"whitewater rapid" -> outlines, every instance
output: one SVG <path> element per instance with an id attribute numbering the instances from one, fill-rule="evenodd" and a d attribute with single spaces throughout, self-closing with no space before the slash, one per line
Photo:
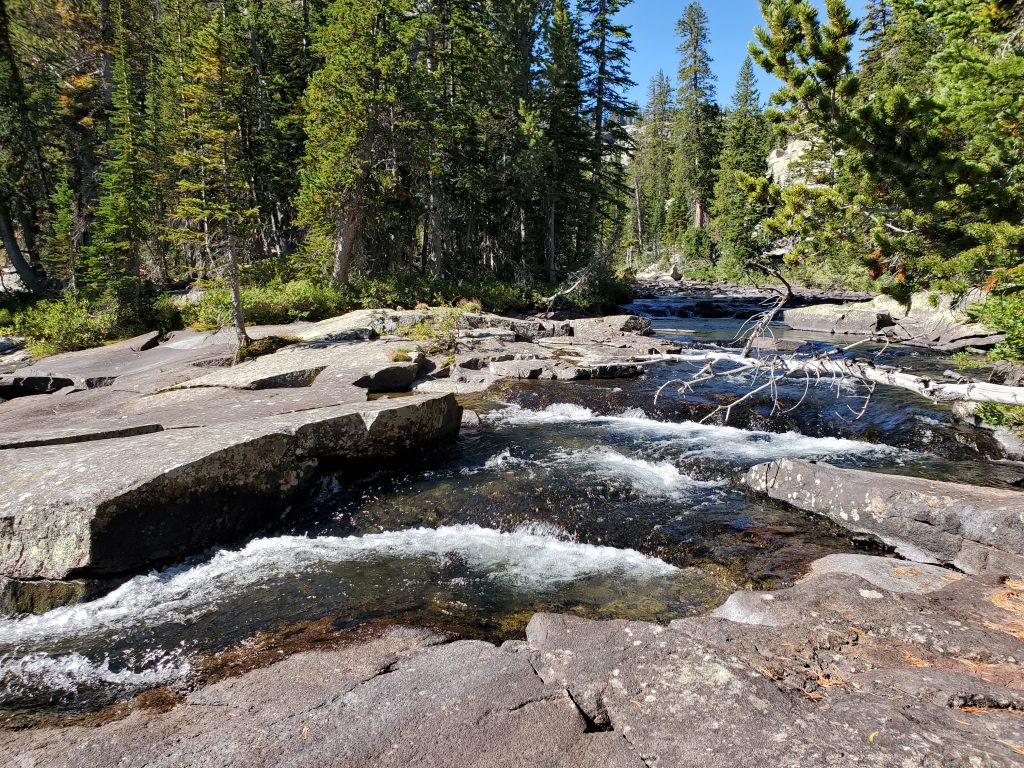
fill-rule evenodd
<path id="1" fill-rule="evenodd" d="M 889 446 L 835 437 L 811 437 L 795 432 L 773 433 L 694 422 L 664 422 L 649 418 L 641 409 L 634 409 L 612 416 L 603 416 L 586 407 L 565 403 L 552 405 L 540 410 L 532 410 L 513 404 L 487 415 L 486 421 L 498 429 L 522 425 L 577 424 L 623 435 L 629 435 L 646 440 L 671 443 L 685 457 L 702 457 L 734 461 L 765 462 L 784 458 L 823 459 L 838 456 L 882 457 L 897 455 L 899 450 Z"/>
<path id="2" fill-rule="evenodd" d="M 163 651 L 119 661 L 113 670 L 109 658 L 88 658 L 78 653 L 54 654 L 41 650 L 56 643 L 84 643 L 111 635 L 118 636 L 171 623 L 187 626 L 256 590 L 271 588 L 276 580 L 346 562 L 428 559 L 441 568 L 455 556 L 467 572 L 507 589 L 530 592 L 592 577 L 639 580 L 672 575 L 677 569 L 666 562 L 631 549 L 618 549 L 575 542 L 554 526 L 541 523 L 506 532 L 473 525 L 447 526 L 435 529 L 422 528 L 349 537 L 318 537 L 282 536 L 255 540 L 239 550 L 221 550 L 204 562 L 195 562 L 133 578 L 106 596 L 79 605 L 55 609 L 42 615 L 0 621 L 0 702 L 28 690 L 71 692 L 88 685 L 111 685 L 129 692 L 184 680 L 191 671 L 191 660 L 184 654 Z"/>

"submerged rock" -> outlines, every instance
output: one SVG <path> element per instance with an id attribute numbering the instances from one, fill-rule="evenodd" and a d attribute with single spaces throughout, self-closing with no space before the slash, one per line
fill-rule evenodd
<path id="1" fill-rule="evenodd" d="M 86 601 L 111 588 L 112 584 L 94 580 L 76 580 L 68 581 L 52 580 L 20 581 L 0 576 L 0 615 L 41 614 L 53 609 Z"/>
<path id="2" fill-rule="evenodd" d="M 828 464 L 794 460 L 782 460 L 756 466 L 747 473 L 745 481 L 750 488 L 801 509 L 826 516 L 850 530 L 870 534 L 895 547 L 902 555 L 919 562 L 952 565 L 972 575 L 986 571 L 1024 575 L 1024 492 L 947 483 L 918 478 L 839 468 Z"/>

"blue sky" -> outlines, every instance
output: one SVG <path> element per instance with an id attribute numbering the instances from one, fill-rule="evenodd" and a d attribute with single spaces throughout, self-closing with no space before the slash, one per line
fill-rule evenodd
<path id="1" fill-rule="evenodd" d="M 678 60 L 675 24 L 690 0 L 635 0 L 621 15 L 622 22 L 631 25 L 635 50 L 632 59 L 632 77 L 637 84 L 632 93 L 633 100 L 642 106 L 645 101 L 649 80 L 661 68 L 674 80 Z M 711 52 L 718 81 L 719 102 L 726 105 L 731 97 L 738 74 L 746 53 L 747 43 L 753 39 L 752 29 L 763 21 L 758 0 L 703 0 L 703 5 L 710 18 Z M 777 82 L 757 68 L 763 102 L 777 86 Z M 864 2 L 860 0 L 848 0 L 852 13 L 859 18 L 863 14 Z M 824 7 L 823 0 L 815 0 L 820 9 Z"/>

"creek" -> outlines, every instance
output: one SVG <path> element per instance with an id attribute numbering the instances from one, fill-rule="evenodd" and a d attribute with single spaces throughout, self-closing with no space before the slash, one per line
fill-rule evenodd
<path id="1" fill-rule="evenodd" d="M 281 521 L 252 539 L 130 580 L 100 599 L 35 616 L 0 620 L 0 720 L 92 711 L 155 687 L 183 687 L 219 674 L 245 654 L 281 653 L 358 634 L 364 627 L 390 623 L 419 625 L 496 642 L 519 636 L 534 611 L 665 622 L 714 609 L 737 589 L 786 588 L 802 575 L 814 559 L 833 553 L 885 550 L 828 522 L 751 496 L 735 486 L 735 478 L 752 465 L 787 456 L 993 486 L 1020 484 L 1020 468 L 985 459 L 945 409 L 902 391 L 879 388 L 861 419 L 854 416 L 862 401 L 850 383 L 818 382 L 796 408 L 782 413 L 766 401 L 752 402 L 724 426 L 696 422 L 714 406 L 744 392 L 745 379 L 719 379 L 685 395 L 672 388 L 655 404 L 655 395 L 665 382 L 695 372 L 680 364 L 658 364 L 636 380 L 510 384 L 465 401 L 482 415 L 483 429 L 466 432 L 443 456 L 382 468 L 355 479 L 345 466 L 324 478 L 317 492 L 302 509 L 282 510 Z M 678 319 L 664 301 L 634 306 L 655 316 L 657 333 L 691 344 L 719 343 L 737 334 L 740 321 Z M 895 347 L 874 349 L 881 360 L 933 375 L 951 366 L 947 356 Z M 792 382 L 780 395 L 791 406 L 803 398 L 804 383 Z M 781 332 L 780 337 L 820 343 L 827 339 Z"/>

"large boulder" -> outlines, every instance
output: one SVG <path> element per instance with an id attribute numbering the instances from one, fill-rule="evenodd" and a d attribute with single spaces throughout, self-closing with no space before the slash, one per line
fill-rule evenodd
<path id="1" fill-rule="evenodd" d="M 909 345 L 934 348 L 943 351 L 953 351 L 966 348 L 991 346 L 1004 340 L 1004 334 L 970 320 L 964 311 L 964 307 L 951 296 L 931 293 L 921 293 L 913 295 L 909 307 L 887 296 L 879 296 L 869 301 L 845 304 L 819 304 L 783 311 L 781 320 L 793 330 L 884 338 Z"/>
<path id="2" fill-rule="evenodd" d="M 786 459 L 756 466 L 746 474 L 745 482 L 753 490 L 806 511 L 826 516 L 850 530 L 870 534 L 893 546 L 903 555 L 918 562 L 952 565 L 967 573 L 995 572 L 1024 575 L 1024 492 L 947 483 L 918 478 L 841 468 L 827 464 Z"/>
<path id="3" fill-rule="evenodd" d="M 321 462 L 340 459 L 375 460 L 426 449 L 457 436 L 462 410 L 452 396 L 416 396 L 402 399 L 300 411 L 239 422 L 84 443 L 0 451 L 8 478 L 0 492 L 0 575 L 21 579 L 60 579 L 125 573 L 182 557 L 250 533 L 280 511 L 294 495 L 312 480 Z"/>

